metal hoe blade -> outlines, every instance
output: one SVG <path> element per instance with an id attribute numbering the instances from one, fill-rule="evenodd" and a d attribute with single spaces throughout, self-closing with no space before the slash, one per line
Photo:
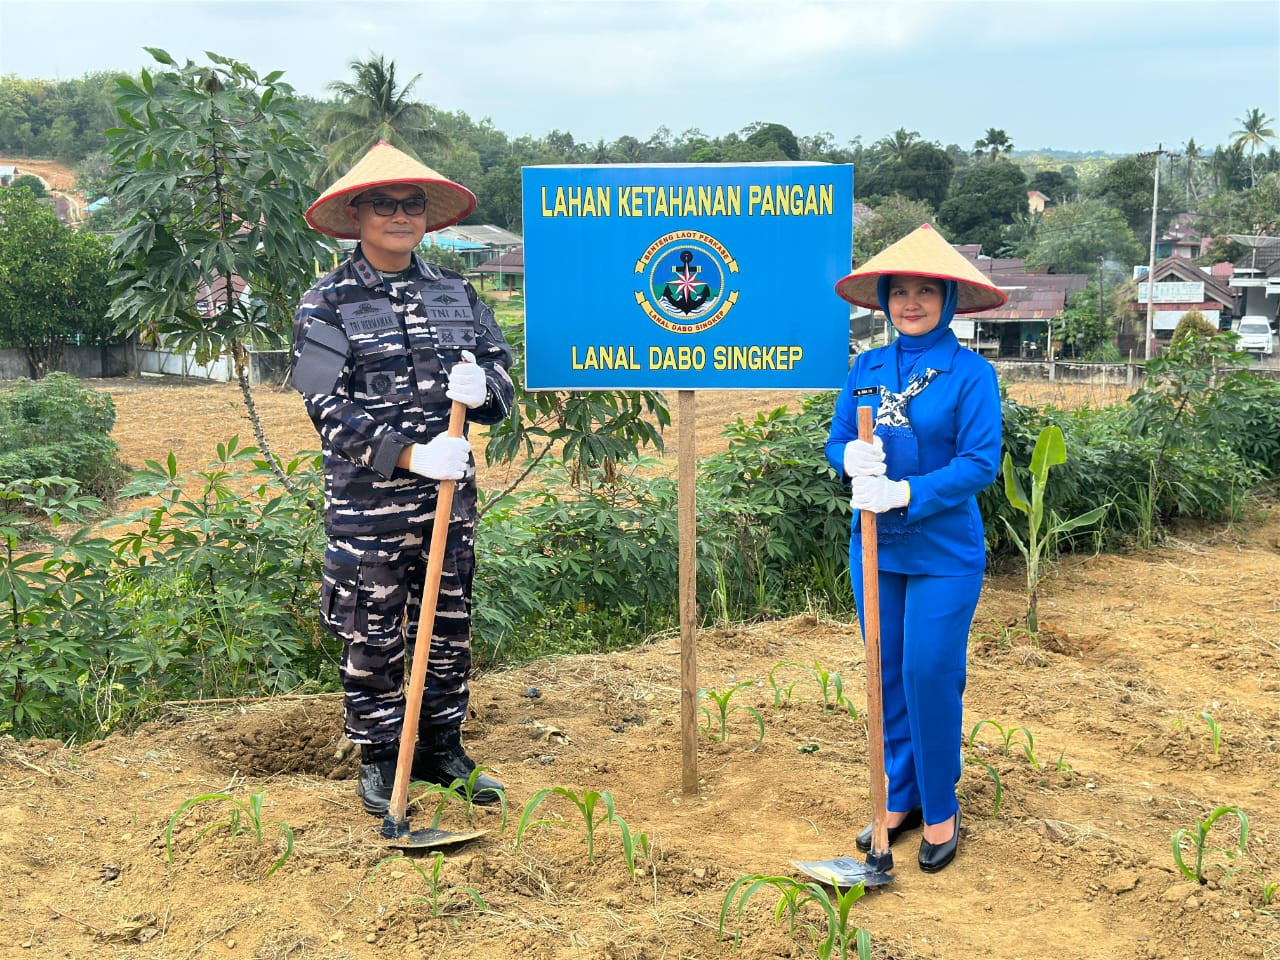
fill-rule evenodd
<path id="1" fill-rule="evenodd" d="M 819 861 L 792 861 L 792 865 L 801 872 L 822 882 L 839 888 L 848 888 L 861 883 L 868 889 L 887 885 L 893 881 L 893 858 L 891 850 L 882 854 L 870 853 L 865 862 L 853 857 L 842 857 Z"/>
<path id="2" fill-rule="evenodd" d="M 411 829 L 408 817 L 396 818 L 389 814 L 384 817 L 380 835 L 388 841 L 388 845 L 400 849 L 435 849 L 459 844 L 482 836 L 489 831 L 483 829 L 464 832 L 451 832 L 431 828 Z"/>

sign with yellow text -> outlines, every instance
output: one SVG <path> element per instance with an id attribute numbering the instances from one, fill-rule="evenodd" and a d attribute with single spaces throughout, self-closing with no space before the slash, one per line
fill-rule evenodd
<path id="1" fill-rule="evenodd" d="M 848 371 L 849 307 L 834 292 L 835 283 L 849 272 L 851 262 L 853 166 L 814 163 L 551 166 L 523 168 L 526 388 L 531 389 L 834 389 L 843 385 Z"/>

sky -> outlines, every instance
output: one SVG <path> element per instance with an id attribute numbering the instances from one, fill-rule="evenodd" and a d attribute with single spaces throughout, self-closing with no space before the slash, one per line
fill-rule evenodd
<path id="1" fill-rule="evenodd" d="M 859 137 L 866 146 L 902 127 L 929 141 L 971 149 L 991 126 L 1004 130 L 1016 149 L 1131 153 L 1182 146 L 1192 136 L 1201 147 L 1229 143 L 1247 111 L 1256 107 L 1280 125 L 1280 4 L 1273 0 L 940 0 L 926 3 L 859 0 L 642 0 L 316 0 L 275 2 L 170 0 L 0 0 L 0 74 L 63 80 L 99 70 L 135 70 L 152 65 L 144 46 L 163 48 L 178 61 L 204 62 L 205 50 L 242 60 L 263 75 L 279 69 L 298 93 L 327 99 L 327 83 L 350 79 L 349 61 L 376 53 L 394 61 L 402 79 L 418 75 L 414 98 L 492 124 L 512 138 L 560 130 L 587 144 L 628 134 L 644 141 L 661 127 L 719 137 L 756 122 L 784 123 L 799 137 L 827 134 L 841 147 Z"/>

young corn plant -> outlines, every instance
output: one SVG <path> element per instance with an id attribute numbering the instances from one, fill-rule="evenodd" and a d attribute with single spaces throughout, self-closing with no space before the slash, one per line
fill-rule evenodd
<path id="1" fill-rule="evenodd" d="M 866 892 L 862 883 L 844 889 L 834 888 L 834 898 L 823 885 L 812 881 L 802 883 L 790 877 L 752 874 L 740 878 L 730 887 L 723 900 L 719 915 L 718 938 L 724 940 L 726 919 L 736 903 L 736 924 L 733 945 L 736 952 L 741 940 L 742 915 L 747 903 L 755 893 L 767 887 L 779 894 L 774 913 L 775 922 L 787 915 L 789 936 L 795 937 L 801 911 L 811 903 L 820 910 L 825 924 L 825 932 L 806 920 L 805 925 L 819 941 L 816 950 L 819 960 L 829 960 L 836 957 L 847 960 L 853 949 L 860 960 L 870 960 L 871 943 L 868 931 L 850 925 L 849 914 L 852 907 Z"/>
<path id="2" fill-rule="evenodd" d="M 1008 452 L 1004 454 L 1003 469 L 1005 494 L 1010 505 L 1027 516 L 1027 532 L 1025 541 L 1007 519 L 1002 518 L 1015 544 L 1026 562 L 1028 605 L 1026 619 L 1027 627 L 1033 634 L 1038 633 L 1038 587 L 1042 580 L 1041 564 L 1060 536 L 1080 527 L 1094 524 L 1106 514 L 1110 504 L 1105 504 L 1066 520 L 1061 520 L 1051 513 L 1046 524 L 1044 501 L 1050 467 L 1067 462 L 1066 446 L 1061 429 L 1056 425 L 1048 425 L 1041 431 L 1033 449 L 1030 471 L 1032 487 L 1029 499 Z"/>
<path id="3" fill-rule="evenodd" d="M 970 747 L 975 747 L 978 733 L 985 726 L 990 726 L 998 731 L 1003 741 L 1003 753 L 1008 757 L 1011 753 L 1012 741 L 1014 736 L 1019 733 L 1023 734 L 1026 743 L 1020 745 L 1027 759 L 1035 769 L 1039 769 L 1040 765 L 1033 754 L 1034 737 L 1026 726 L 1005 728 L 994 720 L 986 719 L 980 721 L 972 728 L 969 739 Z"/>
<path id="4" fill-rule="evenodd" d="M 519 848 L 527 830 L 534 826 L 566 822 L 556 818 L 534 819 L 535 811 L 548 796 L 559 795 L 569 800 L 578 810 L 582 818 L 588 852 L 588 863 L 594 864 L 595 835 L 598 827 L 605 823 L 619 821 L 614 809 L 614 800 L 609 792 L 584 791 L 581 795 L 565 787 L 544 788 L 535 794 L 524 807 L 516 834 L 515 847 Z M 634 856 L 629 866 L 634 878 Z M 603 805 L 603 813 L 597 816 L 597 808 Z M 626 828 L 624 836 L 631 837 L 630 831 Z M 626 844 L 624 839 L 624 857 Z"/>
<path id="5" fill-rule="evenodd" d="M 173 835 L 176 825 L 188 811 L 203 803 L 225 804 L 230 808 L 227 818 L 204 827 L 195 838 L 197 844 L 209 833 L 220 828 L 226 828 L 232 838 L 239 836 L 248 826 L 252 831 L 253 839 L 260 844 L 263 840 L 262 806 L 265 790 L 250 794 L 247 800 L 240 800 L 227 793 L 206 794 L 190 798 L 183 803 L 171 817 L 165 833 L 167 857 L 171 864 L 174 860 L 174 848 Z M 284 851 L 265 873 L 264 878 L 269 877 L 287 861 L 292 853 L 294 841 L 293 829 L 281 820 L 278 825 L 284 838 Z"/>
<path id="6" fill-rule="evenodd" d="M 798 678 L 785 683 L 779 679 L 779 675 L 783 668 L 794 668 L 802 670 L 808 670 L 803 665 L 792 661 L 781 661 L 770 668 L 768 675 L 768 682 L 773 692 L 773 707 L 778 708 L 790 705 L 793 699 L 795 688 L 803 678 Z"/>
<path id="7" fill-rule="evenodd" d="M 429 802 L 434 802 L 435 806 L 430 827 L 437 830 L 445 808 L 452 801 L 462 802 L 465 806 L 465 815 L 470 823 L 475 805 L 476 783 L 480 775 L 489 771 L 487 767 L 477 766 L 466 779 L 457 778 L 448 785 L 432 784 L 417 782 L 410 784 L 411 790 L 417 787 L 422 789 L 410 796 L 410 805 L 419 804 L 425 808 Z M 508 804 L 505 790 L 496 789 L 500 805 L 501 818 L 499 832 L 505 831 L 508 821 Z"/>
<path id="8" fill-rule="evenodd" d="M 432 917 L 443 917 L 455 903 L 465 898 L 471 900 L 480 911 L 488 910 L 487 905 L 479 892 L 468 886 L 457 886 L 440 882 L 445 855 L 437 850 L 431 857 L 429 868 L 424 868 L 418 860 L 404 855 L 396 855 L 383 858 L 374 867 L 370 875 L 371 880 L 385 866 L 394 863 L 406 863 L 420 876 L 427 890 L 426 897 L 415 898 L 413 902 L 427 903 Z"/>
<path id="9" fill-rule="evenodd" d="M 755 720 L 759 734 L 756 744 L 750 750 L 758 750 L 762 743 L 765 735 L 765 726 L 761 714 L 755 707 L 744 704 L 731 705 L 730 700 L 736 692 L 744 688 L 755 686 L 754 682 L 747 681 L 738 683 L 721 692 L 705 689 L 699 691 L 699 700 L 705 695 L 714 701 L 719 728 L 718 736 L 712 732 L 713 720 L 711 710 L 706 707 L 699 707 L 699 712 L 705 717 L 705 725 L 700 728 L 717 742 L 726 742 L 729 735 L 728 721 L 732 714 L 743 710 Z"/>
<path id="10" fill-rule="evenodd" d="M 1209 711 L 1201 711 L 1200 716 L 1204 721 L 1209 732 L 1213 753 L 1215 758 L 1219 757 L 1221 741 L 1221 727 L 1218 721 L 1212 715 Z"/>
<path id="11" fill-rule="evenodd" d="M 853 703 L 844 696 L 843 689 L 843 679 L 838 671 L 829 671 L 822 666 L 820 662 L 814 661 L 810 671 L 818 685 L 822 696 L 824 712 L 842 709 L 848 712 L 850 716 L 856 719 L 858 715 L 857 710 Z"/>
<path id="12" fill-rule="evenodd" d="M 1194 827 L 1190 829 L 1180 829 L 1172 835 L 1172 851 L 1175 864 L 1180 872 L 1189 880 L 1194 880 L 1203 885 L 1208 882 L 1203 871 L 1209 833 L 1216 821 L 1227 814 L 1234 815 L 1239 823 L 1238 844 L 1233 848 L 1213 848 L 1215 852 L 1222 853 L 1229 862 L 1233 863 L 1245 854 L 1248 836 L 1248 818 L 1239 807 L 1223 805 L 1217 808 L 1203 819 L 1198 819 Z M 1194 869 L 1187 866 L 1183 856 L 1184 845 L 1187 841 L 1195 852 Z M 1237 872 L 1242 868 L 1235 867 L 1227 871 L 1227 875 Z"/>
<path id="13" fill-rule="evenodd" d="M 992 817 L 997 818 L 1002 801 L 1002 797 L 1003 793 L 1002 782 L 998 772 L 994 766 L 985 762 L 974 758 L 966 757 L 964 762 L 980 765 L 985 768 L 992 780 L 994 785 L 994 796 Z"/>

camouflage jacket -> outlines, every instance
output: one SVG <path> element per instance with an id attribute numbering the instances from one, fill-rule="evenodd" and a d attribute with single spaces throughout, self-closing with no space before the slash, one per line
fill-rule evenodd
<path id="1" fill-rule="evenodd" d="M 485 369 L 488 389 L 485 404 L 467 412 L 468 421 L 492 425 L 511 413 L 515 389 L 508 373 L 513 357 L 490 309 L 463 277 L 414 257 L 410 270 L 389 281 L 370 265 L 358 248 L 335 269 L 312 286 L 303 297 L 294 321 L 293 380 L 320 435 L 325 468 L 326 531 L 331 535 L 373 535 L 426 525 L 434 515 L 438 483 L 395 467 L 402 449 L 446 431 L 452 402 L 445 395 L 449 370 L 467 349 Z M 455 485 L 453 521 L 475 519 L 474 459 L 468 476 Z"/>

